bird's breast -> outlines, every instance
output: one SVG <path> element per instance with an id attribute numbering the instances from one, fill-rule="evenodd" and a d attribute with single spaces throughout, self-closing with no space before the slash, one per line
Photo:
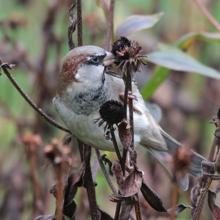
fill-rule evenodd
<path id="1" fill-rule="evenodd" d="M 86 91 L 82 92 L 79 93 L 73 96 L 70 95 L 68 98 L 69 107 L 77 114 L 80 115 L 89 115 L 95 112 L 99 111 L 100 106 L 105 103 L 108 99 L 107 91 L 104 89 L 104 85 L 101 85 L 100 87 L 87 89 Z"/>

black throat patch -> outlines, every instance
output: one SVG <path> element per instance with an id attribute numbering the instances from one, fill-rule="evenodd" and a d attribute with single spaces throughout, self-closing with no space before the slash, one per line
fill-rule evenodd
<path id="1" fill-rule="evenodd" d="M 88 89 L 88 91 L 81 93 L 80 93 L 77 95 L 72 99 L 72 104 L 74 104 L 74 106 L 72 110 L 77 114 L 84 115 L 89 115 L 94 112 L 99 110 L 100 106 L 106 102 L 107 100 L 107 96 L 106 91 L 104 87 L 104 79 L 103 81 L 99 87 L 97 88 Z"/>

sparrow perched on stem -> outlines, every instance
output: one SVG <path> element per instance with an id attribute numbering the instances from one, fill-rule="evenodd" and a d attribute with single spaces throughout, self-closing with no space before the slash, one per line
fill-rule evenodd
<path id="1" fill-rule="evenodd" d="M 101 48 L 96 46 L 82 46 L 73 49 L 65 56 L 59 77 L 59 83 L 56 97 L 52 100 L 59 115 L 73 135 L 86 144 L 87 144 L 99 149 L 109 151 L 115 151 L 111 140 L 106 139 L 104 129 L 94 122 L 98 118 L 100 117 L 99 112 L 101 106 L 106 102 L 110 100 L 121 102 L 120 95 L 124 93 L 125 86 L 123 80 L 120 78 L 107 73 L 105 66 L 111 64 L 114 60 L 113 55 Z M 176 151 L 181 145 L 164 131 L 157 123 L 146 106 L 144 101 L 135 83 L 132 86 L 132 91 L 135 98 L 133 101 L 134 108 L 135 110 L 133 115 L 134 119 L 134 141 L 135 147 L 141 146 L 147 148 L 155 158 L 157 158 L 161 163 L 161 159 L 168 154 L 174 155 Z M 200 176 L 202 172 L 202 161 L 206 159 L 192 151 L 192 156 L 189 171 L 193 176 Z M 115 133 L 119 148 L 123 148 L 116 131 Z M 189 187 L 186 179 L 183 188 Z"/>

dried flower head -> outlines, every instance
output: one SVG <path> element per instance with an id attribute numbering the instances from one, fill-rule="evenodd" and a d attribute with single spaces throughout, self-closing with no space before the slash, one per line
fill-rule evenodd
<path id="1" fill-rule="evenodd" d="M 183 170 L 188 168 L 189 167 L 192 160 L 192 153 L 190 149 L 186 147 L 181 147 L 176 151 L 175 158 L 175 166 L 177 170 Z"/>
<path id="2" fill-rule="evenodd" d="M 137 71 L 140 65 L 141 64 L 145 64 L 143 57 L 140 53 L 142 49 L 139 44 L 135 41 L 131 41 L 129 40 L 125 37 L 121 37 L 121 38 L 114 42 L 112 46 L 112 52 L 114 55 L 116 59 L 115 64 L 119 66 L 119 67 L 123 67 L 126 65 L 128 65 L 133 68 L 134 71 Z"/>
<path id="3" fill-rule="evenodd" d="M 130 51 L 131 45 L 131 41 L 124 37 L 121 37 L 121 38 L 113 43 L 112 48 L 112 53 L 118 58 L 118 62 L 120 60 L 126 60 L 130 58 L 129 49 Z"/>
<path id="4" fill-rule="evenodd" d="M 35 153 L 43 143 L 43 142 L 40 135 L 36 134 L 26 134 L 21 137 L 21 139 L 22 141 L 26 147 L 27 153 Z"/>
<path id="5" fill-rule="evenodd" d="M 123 105 L 119 102 L 114 100 L 110 100 L 110 101 L 105 102 L 100 108 L 99 112 L 101 117 L 107 124 L 111 126 L 111 125 L 120 123 L 124 118 L 124 109 Z"/>
<path id="6" fill-rule="evenodd" d="M 68 145 L 63 145 L 62 142 L 56 139 L 53 139 L 51 143 L 45 146 L 44 153 L 46 157 L 47 158 L 53 163 L 51 164 L 57 165 L 63 162 L 67 163 L 68 166 L 70 166 L 72 165 L 71 150 Z"/>

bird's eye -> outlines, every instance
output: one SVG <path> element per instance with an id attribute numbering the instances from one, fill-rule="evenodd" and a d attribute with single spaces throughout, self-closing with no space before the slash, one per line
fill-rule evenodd
<path id="1" fill-rule="evenodd" d="M 91 58 L 91 60 L 94 64 L 98 64 L 99 62 L 99 58 L 96 56 L 95 56 Z"/>
<path id="2" fill-rule="evenodd" d="M 101 61 L 100 57 L 98 56 L 92 56 L 88 58 L 87 63 L 93 65 L 99 65 Z"/>

